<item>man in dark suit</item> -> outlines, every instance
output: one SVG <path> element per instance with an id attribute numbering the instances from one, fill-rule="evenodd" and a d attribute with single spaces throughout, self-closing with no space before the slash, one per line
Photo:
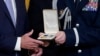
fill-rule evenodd
<path id="1" fill-rule="evenodd" d="M 29 15 L 31 19 L 32 24 L 32 28 L 35 29 L 36 33 L 35 31 L 36 34 L 40 32 L 43 32 L 43 21 L 42 10 L 45 9 L 57 9 L 58 11 L 60 23 L 61 28 L 60 26 L 60 29 L 61 31 L 57 33 L 57 37 L 55 38 L 55 42 L 56 42 L 58 46 L 59 47 L 55 48 L 55 46 L 49 46 L 48 49 L 47 47 L 45 52 L 44 50 L 44 56 L 49 56 L 49 54 L 54 54 L 54 56 L 100 56 L 100 35 L 99 37 L 100 33 L 100 15 L 99 17 L 100 13 L 100 0 L 37 0 L 39 1 L 35 0 L 31 0 L 30 4 Z M 56 51 L 54 50 L 56 49 Z"/>
<path id="2" fill-rule="evenodd" d="M 40 45 L 38 44 L 43 44 L 43 42 L 33 39 L 30 37 L 33 32 L 33 30 L 29 32 L 27 31 L 29 31 L 29 27 L 27 26 L 29 26 L 28 21 L 26 14 L 25 5 L 25 1 L 23 0 L 0 0 L 0 56 L 26 56 L 27 53 L 23 53 L 22 51 L 23 55 L 21 55 L 21 51 L 24 49 L 31 50 L 29 49 L 34 50 L 34 48 L 38 47 Z"/>
<path id="3" fill-rule="evenodd" d="M 32 29 L 34 29 L 34 32 L 33 37 L 38 37 L 39 33 L 40 32 L 44 32 L 43 23 L 43 19 L 42 10 L 45 9 L 52 9 L 52 5 L 50 4 L 52 4 L 52 0 L 30 0 L 30 5 L 28 13 L 31 24 Z M 56 52 L 55 48 L 53 47 L 57 47 L 52 45 L 54 44 L 51 40 L 52 44 L 48 47 L 44 47 L 43 50 L 43 56 L 56 56 L 55 52 Z"/>

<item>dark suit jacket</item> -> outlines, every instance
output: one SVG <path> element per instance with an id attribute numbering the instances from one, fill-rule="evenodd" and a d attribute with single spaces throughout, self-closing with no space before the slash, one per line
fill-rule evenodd
<path id="1" fill-rule="evenodd" d="M 52 0 L 30 0 L 30 7 L 28 13 L 31 24 L 31 26 L 34 30 L 34 32 L 33 37 L 36 38 L 38 37 L 39 32 L 43 32 L 44 31 L 43 26 L 43 21 L 42 10 L 45 9 L 51 9 L 52 8 L 51 3 L 52 5 Z M 55 47 L 54 49 L 52 44 L 51 46 L 47 48 L 42 48 L 44 49 L 43 56 L 56 56 L 55 53 Z"/>
<path id="2" fill-rule="evenodd" d="M 24 5 L 24 0 L 14 0 L 16 1 L 17 13 L 17 24 L 15 28 L 14 26 L 11 19 L 10 15 L 6 6 L 4 2 L 4 0 L 0 0 L 0 56 L 15 56 L 15 51 L 14 50 L 17 38 L 18 37 L 22 36 L 24 33 L 25 35 L 27 23 L 25 6 L 24 7 L 25 3 Z"/>
<path id="3" fill-rule="evenodd" d="M 76 5 L 74 2 L 74 0 L 58 0 L 57 6 L 58 10 L 58 14 L 60 15 L 59 11 L 60 13 L 60 11 L 65 9 L 67 7 L 70 9 L 72 17 L 72 28 L 70 29 L 63 30 L 62 27 L 63 27 L 64 19 L 64 18 L 60 20 L 61 26 L 61 30 L 62 30 L 65 31 L 66 35 L 66 43 L 65 43 L 62 45 L 56 48 L 55 46 L 52 46 L 46 49 L 46 51 L 44 51 L 44 54 L 47 54 L 43 56 L 50 56 L 50 54 L 55 54 L 51 56 L 100 56 L 100 42 L 99 44 L 100 40 L 100 15 L 99 17 L 100 13 L 100 0 L 98 3 L 98 7 L 97 11 L 85 11 L 81 10 L 89 3 L 89 0 L 81 0 L 81 2 Z M 31 1 L 29 12 L 29 16 L 32 23 L 32 27 L 36 32 L 34 33 L 37 33 L 33 35 L 38 36 L 37 32 L 38 33 L 42 31 L 43 33 L 43 23 L 42 10 L 45 9 L 52 9 L 52 0 L 37 0 L 39 1 L 35 0 L 34 1 L 32 0 Z M 77 29 L 79 36 L 79 43 L 78 47 L 76 47 L 74 46 L 76 41 L 75 34 L 73 30 L 73 28 L 75 28 Z M 75 26 L 78 24 L 79 24 L 79 26 Z M 83 52 L 78 52 L 80 50 Z M 49 51 L 49 55 L 48 53 Z"/>

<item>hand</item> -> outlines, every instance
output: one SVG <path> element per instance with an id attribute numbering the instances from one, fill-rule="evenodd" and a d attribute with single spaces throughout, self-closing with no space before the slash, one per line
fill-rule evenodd
<path id="1" fill-rule="evenodd" d="M 55 41 L 58 45 L 61 44 L 65 43 L 66 39 L 66 36 L 64 32 L 63 31 L 59 31 L 56 35 Z"/>
<path id="2" fill-rule="evenodd" d="M 50 44 L 50 42 L 46 41 L 42 41 L 45 43 L 41 46 L 48 47 Z"/>
<path id="3" fill-rule="evenodd" d="M 33 30 L 25 34 L 21 37 L 21 48 L 25 49 L 29 49 L 30 50 L 36 48 L 40 45 L 41 45 L 45 44 L 41 41 L 33 39 L 30 37 L 32 35 L 33 31 Z"/>
<path id="4" fill-rule="evenodd" d="M 45 43 L 41 46 L 48 47 L 50 44 L 50 42 L 46 41 L 42 41 Z M 44 33 L 39 33 L 39 37 L 40 36 L 44 35 Z"/>
<path id="5" fill-rule="evenodd" d="M 38 48 L 40 47 L 36 48 L 32 51 L 34 51 L 32 55 L 31 53 L 31 56 L 41 56 L 43 52 L 42 48 Z"/>

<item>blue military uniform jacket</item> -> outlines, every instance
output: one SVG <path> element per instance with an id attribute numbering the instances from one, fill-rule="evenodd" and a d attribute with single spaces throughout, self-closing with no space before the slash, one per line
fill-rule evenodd
<path id="1" fill-rule="evenodd" d="M 100 42 L 99 44 L 100 40 L 100 36 L 99 38 L 100 30 L 100 25 L 99 20 L 100 22 L 100 15 L 99 17 L 100 13 L 100 4 L 99 6 L 100 1 L 98 0 L 89 0 L 91 1 L 87 0 L 82 0 L 76 4 L 75 5 L 75 1 L 71 0 L 64 0 L 63 1 L 62 6 L 59 4 L 61 4 L 60 1 L 62 1 L 62 0 L 59 0 L 58 3 L 58 9 L 59 11 L 65 9 L 67 7 L 70 9 L 72 18 L 72 22 L 71 26 L 72 25 L 71 29 L 64 30 L 66 33 L 66 42 L 64 46 L 62 47 L 61 48 L 60 52 L 58 53 L 62 52 L 63 53 L 59 56 L 63 56 L 61 55 L 66 56 L 100 56 Z M 78 41 L 78 45 L 76 41 L 77 37 L 79 38 L 78 40 L 79 42 Z M 61 24 L 63 25 L 63 21 L 64 22 L 62 18 L 61 22 L 62 22 Z M 75 44 L 77 44 L 77 45 L 76 47 Z"/>
<path id="2" fill-rule="evenodd" d="M 61 25 L 60 30 L 61 30 L 65 31 L 66 35 L 66 43 L 64 43 L 64 44 L 57 47 L 58 48 L 53 47 L 55 48 L 50 52 L 53 52 L 53 54 L 57 54 L 53 56 L 100 56 L 100 42 L 99 44 L 100 40 L 100 15 L 99 17 L 100 13 L 100 1 L 98 0 L 79 0 L 78 4 L 77 2 L 76 4 L 75 0 L 58 0 L 56 6 L 57 4 L 57 8 L 55 7 L 54 9 L 58 9 L 59 18 L 62 15 L 66 7 L 69 9 L 71 16 L 71 21 L 68 22 L 72 22 L 71 23 L 69 28 L 68 23 L 67 21 L 67 25 L 65 29 L 63 29 L 64 23 L 66 21 L 63 21 L 67 18 L 65 18 L 66 16 L 64 15 L 62 19 L 58 20 L 60 21 L 60 27 Z M 52 1 L 54 0 L 45 0 L 47 1 L 43 0 L 41 0 L 43 1 L 39 0 L 39 2 L 35 0 L 33 1 L 35 2 L 31 2 L 31 4 L 34 3 L 33 8 L 31 5 L 29 11 L 30 15 L 29 13 L 32 23 L 33 21 L 32 26 L 35 30 L 36 31 L 39 33 L 39 32 L 43 31 L 43 23 L 42 10 L 45 9 L 52 9 Z M 44 52 L 49 52 L 50 47 L 49 49 L 48 47 L 47 51 Z M 56 48 L 56 52 L 55 50 Z"/>

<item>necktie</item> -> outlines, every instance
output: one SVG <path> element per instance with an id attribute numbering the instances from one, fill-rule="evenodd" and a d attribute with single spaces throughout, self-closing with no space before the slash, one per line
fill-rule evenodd
<path id="1" fill-rule="evenodd" d="M 30 0 L 25 0 L 26 11 L 27 10 L 29 9 Z"/>
<path id="2" fill-rule="evenodd" d="M 12 21 L 14 25 L 15 27 L 16 25 L 16 20 L 14 16 L 14 12 L 12 4 L 12 1 L 10 0 L 5 0 L 5 3 L 7 7 L 11 17 Z"/>

